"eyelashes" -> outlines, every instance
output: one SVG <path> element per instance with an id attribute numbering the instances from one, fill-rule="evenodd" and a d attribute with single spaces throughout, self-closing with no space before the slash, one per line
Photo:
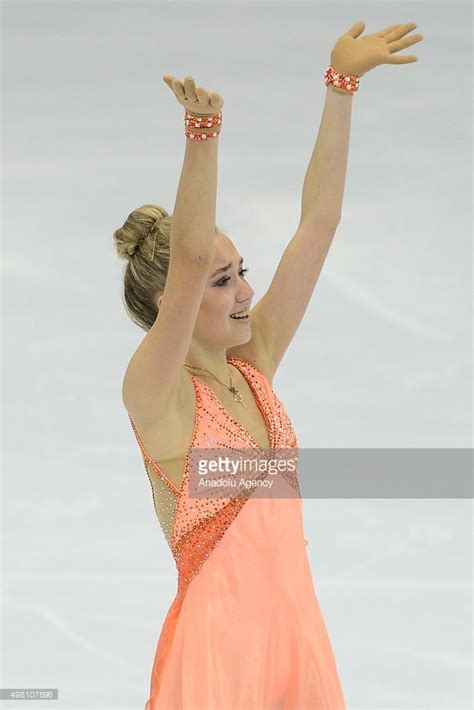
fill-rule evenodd
<path id="1" fill-rule="evenodd" d="M 224 286 L 226 282 L 231 278 L 229 277 L 224 277 L 226 278 L 222 279 L 218 282 L 216 282 L 215 286 Z M 249 269 L 249 267 L 248 267 L 241 269 L 239 272 L 240 275 L 247 273 Z"/>

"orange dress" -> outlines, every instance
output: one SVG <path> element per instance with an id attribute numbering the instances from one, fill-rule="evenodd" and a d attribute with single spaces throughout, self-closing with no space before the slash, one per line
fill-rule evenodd
<path id="1" fill-rule="evenodd" d="M 301 496 L 275 498 L 269 497 L 199 498 L 187 496 L 191 448 L 227 448 L 263 451 L 248 431 L 232 417 L 209 386 L 191 376 L 195 388 L 196 412 L 193 435 L 186 457 L 182 482 L 179 490 L 147 453 L 134 424 L 130 419 L 152 487 L 156 512 L 176 563 L 178 575 L 176 595 L 168 611 L 158 640 L 151 676 L 150 695 L 144 710 L 345 710 L 345 703 L 329 638 L 314 589 L 304 536 Z M 297 437 L 283 404 L 277 397 L 265 375 L 244 358 L 228 357 L 228 361 L 240 371 L 249 385 L 264 418 L 271 448 L 298 448 Z M 294 486 L 300 491 L 296 473 Z"/>

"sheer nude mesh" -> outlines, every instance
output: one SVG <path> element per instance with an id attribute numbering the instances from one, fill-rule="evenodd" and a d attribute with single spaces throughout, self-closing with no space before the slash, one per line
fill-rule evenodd
<path id="1" fill-rule="evenodd" d="M 152 489 L 153 503 L 156 515 L 160 524 L 168 544 L 171 545 L 173 527 L 177 505 L 177 497 L 157 474 L 152 464 L 147 460 L 145 467 Z"/>

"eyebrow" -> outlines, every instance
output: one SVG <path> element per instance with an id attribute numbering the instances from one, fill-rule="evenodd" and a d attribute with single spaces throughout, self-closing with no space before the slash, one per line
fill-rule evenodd
<path id="1" fill-rule="evenodd" d="M 224 272 L 231 268 L 232 264 L 230 263 L 225 266 L 218 269 L 212 274 L 211 278 L 215 276 L 217 274 L 221 272 Z M 239 265 L 243 263 L 243 257 L 241 257 L 239 263 Z"/>

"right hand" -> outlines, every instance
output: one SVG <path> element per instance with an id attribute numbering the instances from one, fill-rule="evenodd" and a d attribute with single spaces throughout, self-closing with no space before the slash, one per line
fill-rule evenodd
<path id="1" fill-rule="evenodd" d="M 184 80 L 184 86 L 181 81 L 170 75 L 164 75 L 163 79 L 173 92 L 179 102 L 190 114 L 198 116 L 208 116 L 217 115 L 221 110 L 224 102 L 221 96 L 216 92 L 208 92 L 202 87 L 196 87 L 192 76 L 186 76 Z"/>

